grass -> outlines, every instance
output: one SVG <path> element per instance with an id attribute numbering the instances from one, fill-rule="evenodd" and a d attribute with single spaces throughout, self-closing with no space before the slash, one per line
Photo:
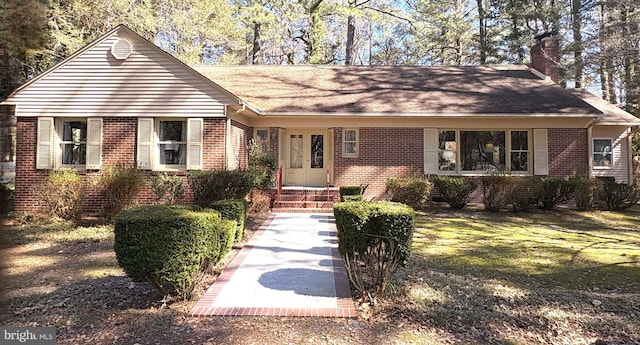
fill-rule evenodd
<path id="1" fill-rule="evenodd" d="M 7 326 L 50 325 L 57 327 L 59 344 L 208 343 L 249 344 L 254 343 L 379 344 L 594 344 L 598 339 L 614 345 L 640 343 L 640 206 L 621 213 L 560 211 L 521 213 L 492 213 L 469 210 L 434 209 L 418 214 L 412 253 L 408 265 L 395 273 L 392 281 L 394 294 L 386 297 L 356 320 L 301 318 L 192 318 L 187 315 L 195 301 L 184 301 L 164 305 L 153 287 L 144 283 L 132 283 L 118 266 L 113 251 L 113 229 L 111 225 L 76 226 L 71 223 L 36 219 L 19 219 L 6 228 L 8 242 L 1 248 L 7 287 L 4 295 L 7 313 L 0 312 L 0 323 Z M 204 291 L 215 277 L 209 277 L 199 289 Z M 262 222 L 258 220 L 246 223 L 255 230 Z"/>
<path id="2" fill-rule="evenodd" d="M 460 273 L 470 273 L 505 281 L 527 288 L 533 288 L 541 285 L 562 287 L 571 289 L 602 288 L 625 290 L 640 281 L 640 233 L 637 220 L 640 215 L 640 211 L 637 207 L 626 213 L 603 212 L 581 213 L 568 211 L 556 212 L 537 212 L 524 214 L 461 212 L 428 213 L 418 218 L 414 244 L 414 255 L 422 256 L 429 267 L 449 270 Z"/>
<path id="3" fill-rule="evenodd" d="M 551 212 L 537 211 L 529 213 L 496 213 L 434 209 L 417 216 L 412 255 L 407 266 L 396 273 L 394 280 L 396 294 L 389 297 L 371 317 L 388 320 L 392 314 L 394 319 L 404 319 L 406 339 L 415 339 L 415 330 L 437 328 L 465 343 L 525 344 L 554 343 L 591 344 L 600 339 L 612 344 L 637 343 L 640 339 L 640 295 L 640 206 L 621 213 L 596 211 L 589 213 L 564 210 Z"/>

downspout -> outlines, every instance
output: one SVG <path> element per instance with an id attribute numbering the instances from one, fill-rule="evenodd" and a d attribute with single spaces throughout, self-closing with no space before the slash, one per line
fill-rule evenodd
<path id="1" fill-rule="evenodd" d="M 640 126 L 636 125 L 629 128 L 631 129 L 627 137 L 627 147 L 629 151 L 630 155 L 629 156 L 630 158 L 628 164 L 628 180 L 629 184 L 635 183 L 634 182 L 634 159 L 632 154 L 631 156 L 632 144 L 632 136 L 640 130 Z M 640 156 L 640 151 L 639 154 Z"/>
<path id="2" fill-rule="evenodd" d="M 601 117 L 597 117 L 587 124 L 587 131 L 588 131 L 587 135 L 588 153 L 587 151 L 588 157 L 588 176 L 589 178 L 593 178 L 593 159 L 592 155 L 593 151 L 593 136 L 592 131 L 594 126 L 599 122 L 600 118 Z"/>
<path id="3" fill-rule="evenodd" d="M 231 146 L 231 117 L 236 115 L 246 110 L 246 105 L 242 102 L 241 108 L 237 110 L 231 114 L 226 114 L 225 139 L 225 170 L 229 170 L 231 155 L 232 157 Z M 225 107 L 225 114 L 228 108 Z"/>

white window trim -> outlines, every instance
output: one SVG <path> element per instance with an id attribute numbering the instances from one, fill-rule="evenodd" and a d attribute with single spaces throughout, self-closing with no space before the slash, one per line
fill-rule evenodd
<path id="1" fill-rule="evenodd" d="M 265 148 L 266 146 L 268 152 L 270 149 L 270 129 L 268 128 L 254 128 L 253 133 L 253 138 L 256 143 L 260 148 L 260 143 L 265 143 Z M 260 131 L 263 130 L 267 131 L 267 136 L 266 141 L 260 141 L 258 135 L 258 131 Z"/>
<path id="2" fill-rule="evenodd" d="M 594 137 L 592 138 L 591 147 L 591 151 L 590 158 L 592 166 L 594 170 L 610 170 L 614 168 L 614 161 L 615 163 L 613 148 L 614 142 L 615 142 L 613 138 L 609 137 Z M 596 153 L 603 153 L 601 152 L 595 152 L 595 141 L 598 140 L 608 140 L 610 143 L 610 147 L 611 151 L 610 152 L 611 160 L 609 166 L 597 166 L 595 163 L 594 158 L 593 158 Z"/>
<path id="3" fill-rule="evenodd" d="M 488 176 L 490 172 L 467 170 L 462 170 L 460 134 L 463 131 L 477 132 L 488 131 L 498 131 L 505 132 L 505 173 L 515 176 L 530 176 L 534 175 L 533 158 L 533 130 L 524 128 L 522 129 L 464 129 L 442 128 L 436 128 L 436 152 L 437 156 L 435 160 L 436 168 L 435 170 L 437 175 L 476 176 Z M 455 131 L 456 143 L 456 170 L 440 170 L 439 163 L 439 131 Z M 527 152 L 527 171 L 511 171 L 511 131 L 527 131 L 528 150 L 518 150 L 518 152 Z"/>
<path id="4" fill-rule="evenodd" d="M 359 157 L 359 130 L 356 128 L 343 128 L 342 131 L 342 156 L 348 158 L 355 158 Z M 348 131 L 354 131 L 355 133 L 355 141 L 345 141 L 346 135 L 344 134 Z M 346 152 L 346 143 L 355 143 L 355 153 L 350 153 Z"/>
<path id="5" fill-rule="evenodd" d="M 154 142 L 152 148 L 152 153 L 153 161 L 156 162 L 155 166 L 153 170 L 160 171 L 183 171 L 187 170 L 187 162 L 186 162 L 188 153 L 187 142 L 188 123 L 186 118 L 154 118 L 154 131 L 153 136 Z M 160 146 L 164 144 L 171 144 L 184 145 L 185 164 L 176 165 L 172 164 L 160 164 L 160 159 L 161 155 Z M 176 122 L 183 122 L 184 126 L 185 137 L 183 141 L 160 141 L 159 137 L 160 131 L 160 123 L 165 121 Z"/>
<path id="6" fill-rule="evenodd" d="M 85 164 L 63 164 L 63 160 L 64 150 L 62 149 L 62 145 L 67 144 L 73 144 L 73 142 L 63 140 L 64 135 L 63 131 L 65 122 L 83 122 L 87 123 L 87 133 L 88 131 L 88 119 L 83 117 L 84 118 L 55 118 L 55 134 L 56 132 L 54 149 L 55 151 L 55 165 L 56 169 L 86 170 L 87 152 L 87 138 L 84 142 L 80 142 L 80 144 L 84 143 L 85 147 Z"/>
<path id="7" fill-rule="evenodd" d="M 138 118 L 137 139 L 137 151 L 136 156 L 138 169 L 157 171 L 180 172 L 192 170 L 202 170 L 204 162 L 203 150 L 204 146 L 203 132 L 204 128 L 204 118 L 182 118 L 160 117 L 157 118 L 145 117 Z M 160 144 L 172 143 L 185 145 L 185 164 L 178 165 L 160 164 Z M 175 121 L 184 122 L 186 127 L 186 136 L 184 141 L 159 141 L 159 130 L 161 121 Z M 148 129 L 149 133 L 145 133 Z"/>

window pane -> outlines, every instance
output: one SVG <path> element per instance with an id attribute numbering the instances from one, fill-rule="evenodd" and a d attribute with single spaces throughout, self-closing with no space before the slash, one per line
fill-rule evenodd
<path id="1" fill-rule="evenodd" d="M 612 167 L 612 149 L 611 151 L 612 141 L 609 139 L 594 139 L 593 144 L 594 151 L 593 154 L 593 163 L 595 167 Z"/>
<path id="2" fill-rule="evenodd" d="M 505 131 L 460 131 L 460 150 L 462 170 L 467 171 L 486 171 L 505 170 L 505 161 L 506 157 L 505 152 Z"/>
<path id="3" fill-rule="evenodd" d="M 186 144 L 160 144 L 160 163 L 166 165 L 186 165 Z"/>
<path id="4" fill-rule="evenodd" d="M 511 155 L 511 171 L 525 172 L 528 171 L 528 152 L 512 152 Z"/>
<path id="5" fill-rule="evenodd" d="M 69 141 L 78 143 L 81 142 L 86 142 L 87 130 L 87 122 L 63 122 L 63 141 Z"/>
<path id="6" fill-rule="evenodd" d="M 438 152 L 439 156 L 439 171 L 455 171 L 456 167 L 456 153 L 457 149 L 456 144 L 455 131 L 439 131 L 439 148 Z"/>
<path id="7" fill-rule="evenodd" d="M 160 121 L 159 141 L 173 141 L 182 142 L 186 141 L 186 126 L 184 121 Z"/>
<path id="8" fill-rule="evenodd" d="M 511 150 L 522 150 L 527 151 L 528 149 L 528 132 L 526 131 L 511 131 Z"/>
<path id="9" fill-rule="evenodd" d="M 303 167 L 303 155 L 302 146 L 303 144 L 302 135 L 290 135 L 290 168 L 298 169 Z"/>
<path id="10" fill-rule="evenodd" d="M 344 143 L 344 153 L 347 154 L 356 154 L 356 143 L 354 142 L 346 142 L 348 143 Z"/>
<path id="11" fill-rule="evenodd" d="M 311 168 L 323 168 L 323 141 L 324 135 L 311 135 Z"/>
<path id="12" fill-rule="evenodd" d="M 266 142 L 268 139 L 268 130 L 257 130 L 256 133 L 256 137 L 257 141 L 262 142 Z"/>
<path id="13" fill-rule="evenodd" d="M 356 131 L 354 130 L 345 130 L 344 133 L 344 141 L 349 142 L 355 142 L 356 140 Z"/>
<path id="14" fill-rule="evenodd" d="M 63 151 L 62 164 L 72 164 L 81 165 L 86 164 L 86 144 L 62 144 Z"/>

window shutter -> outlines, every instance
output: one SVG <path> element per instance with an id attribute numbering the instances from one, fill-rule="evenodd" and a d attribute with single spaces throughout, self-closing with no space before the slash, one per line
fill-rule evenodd
<path id="1" fill-rule="evenodd" d="M 148 170 L 152 169 L 152 165 L 153 143 L 153 132 L 154 122 L 153 118 L 138 118 L 138 130 L 137 161 L 137 165 L 139 169 L 146 169 Z"/>
<path id="2" fill-rule="evenodd" d="M 203 153 L 203 118 L 192 118 L 187 120 L 187 170 L 203 170 L 203 165 L 202 161 Z"/>
<path id="3" fill-rule="evenodd" d="M 54 119 L 51 117 L 43 117 L 37 119 L 37 134 L 36 157 L 36 169 L 52 169 L 53 165 L 54 127 Z"/>
<path id="4" fill-rule="evenodd" d="M 547 129 L 533 129 L 534 149 L 534 175 L 548 175 L 548 140 Z"/>
<path id="5" fill-rule="evenodd" d="M 437 174 L 437 165 L 438 159 L 437 155 L 438 141 L 438 132 L 436 128 L 426 128 L 424 131 L 424 171 L 425 175 Z"/>
<path id="6" fill-rule="evenodd" d="M 102 136 L 103 118 L 88 118 L 87 121 L 87 127 L 86 168 L 89 169 L 100 169 L 102 161 Z"/>

